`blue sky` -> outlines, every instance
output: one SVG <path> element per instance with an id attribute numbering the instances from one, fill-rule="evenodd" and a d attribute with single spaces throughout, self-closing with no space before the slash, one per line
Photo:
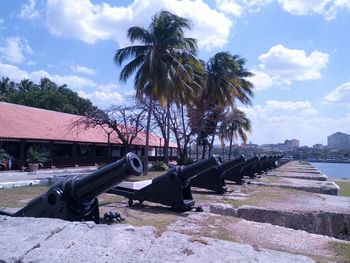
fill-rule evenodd
<path id="1" fill-rule="evenodd" d="M 48 77 L 60 84 L 66 84 L 81 96 L 88 98 L 95 104 L 103 108 L 113 104 L 123 103 L 126 96 L 133 94 L 132 82 L 124 84 L 118 81 L 120 69 L 113 62 L 114 53 L 118 48 L 130 45 L 125 35 L 128 28 L 135 25 L 148 26 L 151 16 L 163 8 L 192 20 L 192 30 L 187 35 L 198 39 L 200 46 L 198 56 L 206 61 L 218 51 L 227 51 L 247 58 L 247 68 L 254 72 L 255 76 L 251 80 L 255 85 L 255 95 L 252 107 L 239 107 L 247 113 L 253 124 L 253 130 L 249 137 L 249 141 L 260 144 L 282 142 L 286 139 L 300 139 L 301 145 L 326 144 L 328 135 L 338 131 L 350 134 L 350 37 L 348 32 L 350 23 L 350 0 L 181 0 L 112 0 L 107 1 L 89 0 L 19 0 L 15 1 L 1 1 L 0 16 L 0 77 L 5 76 L 17 82 L 26 77 L 37 83 L 41 77 Z"/>

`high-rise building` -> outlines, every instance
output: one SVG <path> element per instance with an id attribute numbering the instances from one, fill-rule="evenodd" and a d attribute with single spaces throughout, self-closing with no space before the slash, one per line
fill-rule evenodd
<path id="1" fill-rule="evenodd" d="M 289 140 L 285 140 L 284 145 L 287 149 L 291 149 L 300 147 L 300 141 L 296 139 L 293 139 Z"/>
<path id="2" fill-rule="evenodd" d="M 350 148 L 350 136 L 347 134 L 339 132 L 337 132 L 327 137 L 327 144 L 328 146 L 338 150 L 349 150 Z"/>

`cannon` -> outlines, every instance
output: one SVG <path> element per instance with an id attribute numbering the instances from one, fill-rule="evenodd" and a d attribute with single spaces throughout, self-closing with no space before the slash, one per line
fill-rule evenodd
<path id="1" fill-rule="evenodd" d="M 242 173 L 241 172 L 241 171 L 243 167 L 246 163 L 246 159 L 243 154 L 240 157 L 236 159 L 230 160 L 226 162 L 221 165 L 221 170 L 223 174 L 225 180 L 227 180 L 236 182 L 236 184 L 241 184 L 244 182 Z"/>
<path id="2" fill-rule="evenodd" d="M 149 201 L 169 206 L 174 210 L 179 211 L 185 211 L 191 209 L 195 203 L 192 197 L 191 186 L 191 181 L 201 173 L 219 164 L 219 161 L 217 157 L 211 157 L 211 158 L 204 160 L 185 166 L 176 166 L 167 171 L 166 173 L 150 180 L 146 180 L 137 182 L 123 182 L 107 192 L 107 193 L 119 195 L 123 196 L 129 199 L 129 206 L 132 206 L 134 200 L 138 200 L 141 204 L 144 201 Z"/>
<path id="3" fill-rule="evenodd" d="M 221 161 L 221 157 L 219 156 L 215 156 L 210 158 L 217 161 L 216 165 L 213 163 L 212 167 L 209 169 L 203 171 L 198 174 L 190 180 L 190 183 L 192 187 L 204 188 L 205 189 L 211 190 L 218 194 L 222 194 L 226 192 L 227 188 L 225 183 L 225 179 L 222 170 Z"/>
<path id="4" fill-rule="evenodd" d="M 269 157 L 269 161 L 266 163 L 265 168 L 265 172 L 269 171 L 270 170 L 275 169 L 277 166 L 277 162 L 280 158 L 280 156 L 274 155 L 276 156 L 271 156 Z"/>
<path id="5" fill-rule="evenodd" d="M 132 153 L 128 153 L 125 157 L 98 170 L 86 176 L 70 176 L 65 178 L 61 181 L 51 186 L 47 192 L 40 196 L 30 201 L 28 205 L 13 214 L 2 212 L 0 214 L 16 217 L 34 217 L 57 218 L 70 221 L 93 221 L 98 224 L 100 223 L 98 201 L 97 196 L 112 188 L 131 175 L 141 175 L 143 168 L 142 163 L 138 156 Z"/>
<path id="6" fill-rule="evenodd" d="M 255 168 L 257 163 L 260 162 L 260 158 L 257 156 L 256 156 L 252 158 L 247 160 L 245 164 L 243 166 L 241 170 L 242 177 L 246 176 L 252 178 L 254 178 L 256 173 L 256 169 Z"/>
<path id="7" fill-rule="evenodd" d="M 254 174 L 259 174 L 259 175 L 263 173 L 264 173 L 267 168 L 266 166 L 268 162 L 269 164 L 269 157 L 268 157 L 265 155 L 259 157 L 259 161 L 255 163 L 252 167 L 253 171 L 254 169 Z"/>

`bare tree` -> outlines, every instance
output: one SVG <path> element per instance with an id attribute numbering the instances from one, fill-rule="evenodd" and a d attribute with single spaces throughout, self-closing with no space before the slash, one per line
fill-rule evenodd
<path id="1" fill-rule="evenodd" d="M 188 158 L 188 146 L 193 139 L 194 133 L 195 135 L 195 130 L 191 128 L 189 116 L 187 112 L 187 108 L 182 104 L 179 106 L 172 104 L 170 108 L 169 120 L 170 122 L 170 128 L 175 139 L 177 144 L 178 150 L 178 157 L 179 155 L 178 163 L 184 164 Z"/>
<path id="2" fill-rule="evenodd" d="M 115 132 L 117 136 L 121 141 L 123 145 L 126 152 L 130 151 L 130 145 L 132 145 L 133 141 L 139 136 L 140 132 L 144 130 L 145 125 L 145 115 L 146 109 L 142 107 L 136 105 L 126 106 L 113 106 L 103 111 L 98 109 L 90 112 L 73 123 L 72 125 L 77 127 L 81 125 L 86 129 L 92 127 L 100 126 L 107 134 L 109 139 L 112 133 Z"/>

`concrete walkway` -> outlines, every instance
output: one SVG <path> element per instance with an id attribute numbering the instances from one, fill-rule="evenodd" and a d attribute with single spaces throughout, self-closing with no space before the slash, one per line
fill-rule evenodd
<path id="1" fill-rule="evenodd" d="M 39 170 L 35 172 L 28 172 L 12 171 L 0 172 L 0 189 L 9 188 L 37 185 L 50 185 L 55 182 L 62 179 L 62 177 L 72 175 L 85 175 L 97 170 L 98 167 L 94 166 L 89 166 L 87 167 L 68 168 L 58 169 L 45 169 Z"/>

